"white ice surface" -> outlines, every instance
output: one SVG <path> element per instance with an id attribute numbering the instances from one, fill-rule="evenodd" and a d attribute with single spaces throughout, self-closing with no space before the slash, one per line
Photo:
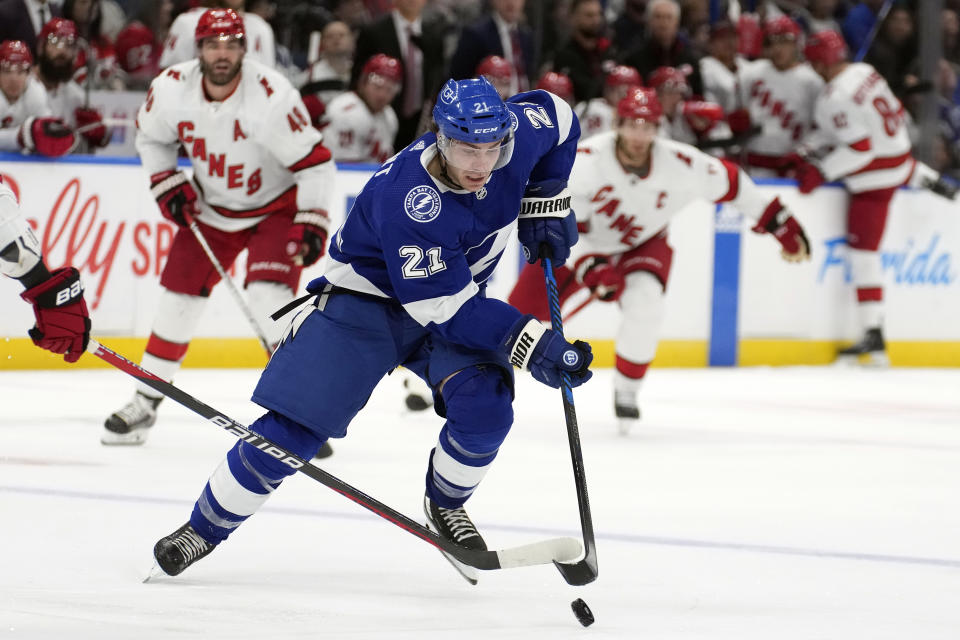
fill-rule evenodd
<path id="1" fill-rule="evenodd" d="M 575 393 L 598 546 L 600 578 L 588 587 L 571 588 L 551 566 L 481 573 L 479 586 L 471 587 L 430 546 L 299 473 L 293 477 L 231 539 L 181 576 L 143 584 L 154 542 L 186 521 L 194 500 L 233 438 L 168 400 L 147 444 L 136 448 L 105 448 L 98 443 L 102 420 L 132 394 L 130 380 L 118 371 L 0 373 L 0 639 L 300 638 L 391 639 L 555 638 L 935 640 L 960 638 L 960 370 L 756 369 L 651 371 L 642 398 L 643 422 L 627 439 L 616 435 L 608 370 Z M 489 475 L 467 507 L 492 547 L 512 546 L 559 535 L 579 536 L 579 523 L 560 395 L 524 376 L 519 379 L 515 426 Z M 442 422 L 434 415 L 401 413 L 402 390 L 388 377 L 323 468 L 419 521 L 426 457 Z M 261 411 L 247 400 L 257 371 L 184 370 L 175 381 L 183 389 L 240 421 L 251 422 Z M 583 630 L 568 606 L 578 596 L 590 603 L 598 622 Z"/>

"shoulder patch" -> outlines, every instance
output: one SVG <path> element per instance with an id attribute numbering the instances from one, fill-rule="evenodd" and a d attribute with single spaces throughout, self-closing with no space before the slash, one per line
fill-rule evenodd
<path id="1" fill-rule="evenodd" d="M 404 210 L 408 217 L 417 222 L 424 223 L 429 222 L 437 218 L 441 209 L 441 202 L 439 193 L 431 187 L 426 185 L 420 185 L 410 190 L 404 198 Z"/>

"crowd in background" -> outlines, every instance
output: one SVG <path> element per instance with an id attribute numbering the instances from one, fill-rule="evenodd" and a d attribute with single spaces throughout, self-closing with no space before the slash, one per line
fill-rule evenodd
<path id="1" fill-rule="evenodd" d="M 945 0 L 942 18 L 943 52 L 936 77 L 923 83 L 918 68 L 917 2 L 895 2 L 870 40 L 884 0 L 745 0 L 715 4 L 707 0 L 429 0 L 248 0 L 66 0 L 0 0 L 0 40 L 22 40 L 35 53 L 43 18 L 63 17 L 75 23 L 79 41 L 74 60 L 74 80 L 85 89 L 144 89 L 161 69 L 179 60 L 173 50 L 192 52 L 176 30 L 175 21 L 201 6 L 224 5 L 243 10 L 249 37 L 262 23 L 267 31 L 255 44 L 261 60 L 277 66 L 301 90 L 319 127 L 331 122 L 325 109 L 337 95 L 357 87 L 365 62 L 379 52 L 400 61 L 402 76 L 392 103 L 396 118 L 395 148 L 401 148 L 427 127 L 432 100 L 446 77 L 470 77 L 485 69 L 494 82 L 499 68 L 504 95 L 539 86 L 564 94 L 584 114 L 589 101 L 601 99 L 624 66 L 637 71 L 641 83 L 666 82 L 665 66 L 683 72 L 685 98 L 721 104 L 726 118 L 733 109 L 703 84 L 716 60 L 729 67 L 766 56 L 763 26 L 779 16 L 790 15 L 803 30 L 802 38 L 825 29 L 841 31 L 853 57 L 859 54 L 879 71 L 911 113 L 925 92 L 936 91 L 939 102 L 939 129 L 932 165 L 949 174 L 960 175 L 960 0 Z M 680 10 L 674 19 L 672 11 L 654 5 L 674 5 Z M 708 120 L 718 120 L 710 110 L 702 112 Z"/>

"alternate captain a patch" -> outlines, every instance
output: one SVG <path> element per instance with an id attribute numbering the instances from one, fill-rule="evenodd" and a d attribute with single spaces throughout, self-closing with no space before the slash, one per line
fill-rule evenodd
<path id="1" fill-rule="evenodd" d="M 426 185 L 420 185 L 410 190 L 404 198 L 404 209 L 406 214 L 412 219 L 417 222 L 424 223 L 429 222 L 437 218 L 440 212 L 441 206 L 441 200 L 437 191 L 431 187 Z"/>

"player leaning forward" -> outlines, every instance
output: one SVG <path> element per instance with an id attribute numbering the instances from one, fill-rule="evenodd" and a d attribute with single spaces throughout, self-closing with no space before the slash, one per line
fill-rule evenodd
<path id="1" fill-rule="evenodd" d="M 245 41 L 242 19 L 232 9 L 211 9 L 201 16 L 196 31 L 197 59 L 170 67 L 154 80 L 138 115 L 137 148 L 162 215 L 179 225 L 161 278 L 162 294 L 142 365 L 168 381 L 178 369 L 211 291 L 220 277 L 187 225 L 194 218 L 224 269 L 229 267 L 242 249 L 248 249 L 246 285 L 250 307 L 271 343 L 278 343 L 282 328 L 269 321 L 269 314 L 292 300 L 303 267 L 315 263 L 324 252 L 327 234 L 327 202 L 335 169 L 319 133 L 310 124 L 298 93 L 282 75 L 244 55 Z M 105 421 L 103 444 L 139 444 L 145 440 L 162 396 L 140 384 L 132 401 Z M 193 180 L 177 169 L 177 150 L 182 143 L 194 168 Z"/>
<path id="2" fill-rule="evenodd" d="M 615 410 L 623 434 L 640 418 L 636 396 L 655 353 L 673 252 L 668 240 L 669 220 L 696 199 L 730 203 L 755 223 L 754 232 L 771 233 L 781 246 L 784 260 L 797 261 L 809 259 L 809 245 L 802 228 L 780 201 L 761 193 L 747 175 L 730 162 L 709 156 L 691 146 L 657 136 L 663 110 L 653 89 L 634 88 L 618 103 L 618 129 L 598 135 L 581 144 L 570 178 L 570 191 L 581 231 L 570 268 L 562 267 L 555 274 L 560 287 L 561 303 L 586 286 L 598 300 L 619 303 L 622 315 L 616 339 Z M 525 267 L 509 299 L 514 306 L 548 320 L 548 303 L 539 283 L 544 277 L 539 267 Z"/>
<path id="3" fill-rule="evenodd" d="M 308 460 L 328 438 L 345 437 L 347 427 L 383 376 L 400 364 L 415 372 L 436 389 L 437 411 L 446 420 L 427 462 L 425 506 L 428 522 L 441 535 L 469 548 L 487 548 L 463 507 L 488 470 L 513 423 L 514 365 L 527 370 L 539 381 L 557 388 L 564 370 L 575 387 L 590 378 L 591 349 L 584 343 L 569 344 L 556 332 L 504 302 L 485 297 L 485 282 L 494 270 L 514 227 L 533 258 L 545 243 L 561 263 L 578 237 L 572 211 L 542 204 L 566 201 L 565 189 L 580 129 L 568 104 L 543 90 L 520 94 L 505 103 L 485 78 L 446 82 L 433 113 L 439 132 L 426 134 L 385 163 L 366 184 L 331 244 L 326 273 L 309 284 L 310 302 L 299 311 L 253 392 L 253 400 L 269 410 L 251 428 Z M 208 553 L 252 514 L 294 469 L 246 443 L 238 441 L 212 475 L 196 503 L 188 523 L 158 542 L 153 551 L 161 570 L 174 576 Z M 525 211 L 553 211 L 552 217 L 517 217 L 523 201 Z"/>

